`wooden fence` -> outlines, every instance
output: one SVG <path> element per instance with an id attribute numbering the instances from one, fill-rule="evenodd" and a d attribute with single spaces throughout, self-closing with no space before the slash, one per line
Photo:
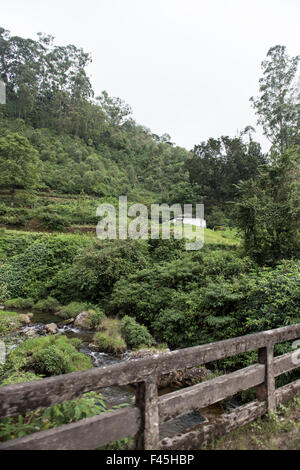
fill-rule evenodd
<path id="1" fill-rule="evenodd" d="M 42 407 L 47 407 L 77 398 L 86 392 L 112 386 L 136 385 L 136 404 L 49 430 L 35 433 L 20 439 L 16 439 L 0 444 L 0 450 L 27 449 L 59 450 L 70 449 L 96 449 L 118 440 L 135 435 L 135 449 L 177 449 L 184 450 L 197 449 L 213 437 L 218 437 L 269 412 L 273 412 L 279 404 L 287 401 L 300 394 L 300 379 L 285 386 L 275 389 L 275 377 L 299 367 L 296 351 L 275 358 L 273 353 L 275 344 L 300 338 L 300 324 L 285 327 L 222 341 L 161 354 L 146 358 L 122 362 L 110 366 L 52 377 L 32 382 L 0 387 L 0 417 L 14 416 Z M 157 378 L 173 371 L 196 366 L 258 349 L 258 363 L 240 370 L 158 397 Z M 175 437 L 159 440 L 159 425 L 168 420 L 205 407 L 252 387 L 257 387 L 257 399 L 230 412 L 222 414 L 211 423 L 200 424 Z"/>

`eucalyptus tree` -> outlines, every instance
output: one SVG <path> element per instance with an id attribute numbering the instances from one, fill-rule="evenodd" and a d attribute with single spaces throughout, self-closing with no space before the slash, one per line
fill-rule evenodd
<path id="1" fill-rule="evenodd" d="M 262 62 L 263 75 L 259 81 L 259 87 L 260 95 L 256 98 L 250 98 L 258 116 L 258 124 L 262 125 L 265 134 L 271 143 L 271 149 L 273 153 L 284 153 L 290 145 L 292 145 L 299 131 L 300 117 L 300 102 L 299 100 L 300 92 L 295 83 L 300 56 L 290 57 L 286 52 L 286 47 L 277 45 L 269 49 L 267 55 L 267 59 Z"/>

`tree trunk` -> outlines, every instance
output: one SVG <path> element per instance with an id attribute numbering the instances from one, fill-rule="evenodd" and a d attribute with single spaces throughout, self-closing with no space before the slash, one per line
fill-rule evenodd
<path id="1" fill-rule="evenodd" d="M 15 192 L 16 192 L 15 188 L 13 188 L 11 194 L 11 207 L 14 207 L 15 196 Z"/>

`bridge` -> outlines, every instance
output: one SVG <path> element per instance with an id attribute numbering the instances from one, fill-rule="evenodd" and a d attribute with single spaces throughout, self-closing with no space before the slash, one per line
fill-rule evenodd
<path id="1" fill-rule="evenodd" d="M 300 323 L 284 327 L 199 346 L 174 351 L 99 368 L 52 377 L 32 382 L 0 387 L 0 417 L 16 416 L 41 407 L 48 407 L 74 399 L 89 391 L 100 391 L 104 387 L 136 384 L 135 404 L 45 431 L 39 432 L 0 444 L 0 450 L 90 450 L 100 448 L 108 444 L 135 435 L 135 449 L 158 450 L 169 450 L 174 449 L 185 450 L 198 449 L 213 438 L 217 438 L 268 413 L 273 413 L 279 405 L 300 394 L 300 379 L 279 388 L 275 388 L 275 378 L 300 366 L 299 350 L 274 357 L 274 344 L 295 340 L 300 337 Z M 178 370 L 201 365 L 247 352 L 258 350 L 257 363 L 250 366 L 177 391 L 158 396 L 157 380 L 159 376 Z M 200 424 L 183 433 L 170 438 L 159 439 L 159 425 L 166 421 L 213 404 L 253 387 L 256 387 L 256 400 L 221 415 L 212 422 Z"/>

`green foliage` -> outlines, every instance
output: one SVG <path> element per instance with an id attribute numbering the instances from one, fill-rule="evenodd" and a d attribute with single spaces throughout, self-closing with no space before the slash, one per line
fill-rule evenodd
<path id="1" fill-rule="evenodd" d="M 284 46 L 277 45 L 270 48 L 267 54 L 267 58 L 262 63 L 263 77 L 259 79 L 260 89 L 259 87 L 260 95 L 256 100 L 252 96 L 251 100 L 258 116 L 258 124 L 262 125 L 264 133 L 271 142 L 273 152 L 283 154 L 293 144 L 294 144 L 299 133 L 300 113 L 299 99 L 300 91 L 296 88 L 294 84 L 297 73 L 297 68 L 300 58 L 300 56 L 289 57 Z"/>
<path id="2" fill-rule="evenodd" d="M 91 248 L 79 251 L 75 260 L 74 267 L 67 273 L 70 277 L 66 281 L 72 284 L 77 297 L 80 296 L 95 303 L 109 295 L 116 281 L 122 277 L 142 268 L 146 266 L 148 262 L 147 244 L 144 241 L 128 240 L 122 241 L 110 241 L 106 243 L 100 243 L 92 249 Z M 57 284 L 54 291 L 59 298 L 63 293 L 60 294 L 60 285 Z M 56 278 L 53 278 L 52 284 L 56 283 Z M 60 277 L 60 272 L 57 276 Z"/>
<path id="3" fill-rule="evenodd" d="M 106 317 L 103 311 L 98 307 L 91 304 L 76 302 L 71 302 L 71 303 L 63 307 L 57 312 L 58 316 L 64 319 L 71 319 L 69 318 L 75 319 L 80 313 L 85 312 L 87 313 L 87 317 L 84 320 L 88 323 L 87 327 L 91 329 L 98 329 L 103 321 Z"/>
<path id="4" fill-rule="evenodd" d="M 31 237 L 21 235 L 21 241 L 25 240 L 24 252 L 18 253 L 19 245 L 15 248 L 6 242 L 7 236 L 2 240 L 0 237 L 0 243 L 4 254 L 17 252 L 16 256 L 8 256 L 5 263 L 0 264 L 0 284 L 6 284 L 9 298 L 32 298 L 36 300 L 48 297 L 50 292 L 47 285 L 53 283 L 53 277 L 59 270 L 59 269 L 71 264 L 79 248 L 86 246 L 91 244 L 91 239 L 87 237 L 75 235 L 39 236 L 34 235 Z"/>
<path id="5" fill-rule="evenodd" d="M 1 382 L 0 386 L 13 385 L 18 383 L 29 382 L 36 380 L 38 380 L 43 377 L 30 372 L 18 371 L 16 372 L 10 373 L 8 377 L 1 381 Z"/>
<path id="6" fill-rule="evenodd" d="M 2 419 L 0 422 L 0 441 L 6 441 L 11 439 L 20 438 L 38 431 L 45 431 L 62 425 L 71 423 L 100 414 L 106 411 L 106 407 L 101 395 L 95 392 L 88 392 L 81 398 L 48 408 L 44 409 L 39 409 L 22 416 Z"/>
<path id="7" fill-rule="evenodd" d="M 81 398 L 64 403 L 60 405 L 56 405 L 45 410 L 45 413 L 43 413 L 43 419 L 47 419 L 53 427 L 69 423 L 78 421 L 82 419 L 91 417 L 102 413 L 106 411 L 106 407 L 103 398 L 101 394 L 94 392 L 88 392 Z"/>
<path id="8" fill-rule="evenodd" d="M 74 45 L 60 46 L 54 44 L 52 36 L 41 35 L 35 40 L 11 36 L 9 32 L 0 28 L 1 56 L 0 75 L 7 85 L 7 102 L 0 125 L 1 135 L 13 134 L 17 132 L 25 137 L 39 154 L 41 179 L 39 183 L 40 189 L 73 194 L 85 194 L 99 197 L 126 194 L 134 200 L 147 198 L 150 202 L 164 190 L 167 197 L 169 191 L 174 193 L 174 185 L 180 185 L 188 180 L 183 164 L 189 156 L 189 152 L 182 148 L 176 147 L 170 142 L 170 135 L 157 136 L 145 127 L 137 124 L 131 117 L 131 108 L 119 98 L 110 96 L 104 91 L 100 97 L 93 99 L 93 91 L 86 72 L 90 59 L 89 55 Z M 39 214 L 45 227 L 57 229 L 66 228 L 67 218 L 61 214 L 48 214 L 44 212 Z M 85 201 L 81 198 L 78 214 L 82 224 L 86 223 Z M 183 195 L 189 189 L 183 189 Z M 8 218 L 6 223 L 13 223 Z"/>
<path id="9" fill-rule="evenodd" d="M 113 336 L 108 332 L 96 332 L 93 340 L 96 345 L 101 351 L 118 355 L 124 353 L 126 350 L 126 344 L 123 339 L 119 336 Z"/>
<path id="10" fill-rule="evenodd" d="M 167 342 L 170 347 L 175 348 L 207 343 L 298 322 L 300 318 L 298 305 L 299 283 L 299 267 L 297 262 L 283 262 L 274 269 L 259 269 L 249 257 L 243 257 L 235 250 L 215 250 L 188 254 L 177 260 L 139 272 L 117 282 L 113 290 L 109 307 L 115 314 L 129 315 L 148 326 L 156 340 Z M 231 368 L 239 362 L 248 365 L 251 357 L 226 363 Z"/>
<path id="11" fill-rule="evenodd" d="M 93 341 L 101 351 L 116 354 L 123 354 L 126 350 L 126 344 L 124 340 L 121 335 L 121 325 L 119 320 L 115 318 L 106 318 L 101 320 L 101 331 L 97 332 L 94 336 Z"/>
<path id="12" fill-rule="evenodd" d="M 185 248 L 185 241 L 183 238 L 182 240 L 172 237 L 168 240 L 164 240 L 159 238 L 157 239 L 149 239 L 148 243 L 149 245 L 149 251 L 154 261 L 164 262 L 173 260 L 179 258 L 182 254 L 182 253 Z"/>
<path id="13" fill-rule="evenodd" d="M 67 305 L 62 307 L 58 312 L 58 316 L 64 319 L 74 318 L 79 314 L 84 311 L 86 311 L 89 309 L 90 305 L 86 303 L 78 302 L 72 302 Z"/>
<path id="14" fill-rule="evenodd" d="M 192 323 L 197 321 L 190 312 L 186 310 L 182 312 L 175 308 L 168 308 L 160 311 L 151 325 L 155 336 L 158 340 L 165 341 L 171 349 L 176 349 L 179 347 L 187 347 L 201 343 L 201 337 L 200 332 L 195 332 L 195 324 Z"/>
<path id="15" fill-rule="evenodd" d="M 21 324 L 20 317 L 17 313 L 13 312 L 4 311 L 0 311 L 0 336 L 1 336 L 9 332 L 15 331 L 21 327 Z"/>
<path id="16" fill-rule="evenodd" d="M 38 409 L 28 413 L 24 416 L 20 416 L 9 418 L 0 419 L 0 441 L 4 441 L 16 438 L 20 438 L 37 431 L 47 430 L 55 427 L 74 422 L 100 414 L 106 411 L 106 406 L 101 394 L 94 392 L 90 392 L 85 394 L 80 398 L 44 409 Z M 43 378 L 31 372 L 26 372 L 19 370 L 10 374 L 1 382 L 0 386 L 12 385 L 23 382 L 29 382 Z"/>
<path id="17" fill-rule="evenodd" d="M 38 409 L 28 413 L 24 416 L 20 415 L 16 417 L 0 419 L 0 441 L 6 441 L 11 439 L 20 438 L 38 431 L 45 431 L 62 425 L 71 423 L 100 414 L 106 411 L 106 407 L 102 395 L 95 392 L 90 392 L 83 395 L 83 397 L 44 409 Z M 1 386 L 27 381 L 38 380 L 39 377 L 29 373 L 21 375 L 14 374 L 11 379 L 2 382 Z"/>
<path id="18" fill-rule="evenodd" d="M 7 286 L 4 282 L 0 282 L 0 302 L 2 303 L 6 302 L 6 301 L 9 296 L 9 294 Z"/>
<path id="19" fill-rule="evenodd" d="M 37 373 L 42 374 L 48 376 L 55 375 L 59 375 L 65 373 L 70 370 L 70 364 L 68 356 L 65 355 L 64 352 L 54 345 L 51 345 L 43 349 L 34 353 L 33 358 L 34 369 Z"/>
<path id="20" fill-rule="evenodd" d="M 76 339 L 69 339 L 64 336 L 52 336 L 40 337 L 26 340 L 15 348 L 8 356 L 5 366 L 6 369 L 15 371 L 24 370 L 32 370 L 37 374 L 48 375 L 55 375 L 87 369 L 93 367 L 90 358 L 77 350 L 81 342 Z"/>
<path id="21" fill-rule="evenodd" d="M 27 299 L 21 298 L 17 298 L 15 299 L 11 299 L 6 301 L 5 304 L 5 308 L 14 308 L 20 310 L 25 310 L 33 308 L 34 302 L 32 298 L 25 298 Z"/>
<path id="22" fill-rule="evenodd" d="M 207 223 L 207 227 L 211 228 L 228 225 L 228 222 L 224 213 L 224 212 L 217 207 L 212 207 L 209 213 L 206 217 Z"/>
<path id="23" fill-rule="evenodd" d="M 219 211 L 230 213 L 230 204 L 237 196 L 237 190 L 236 185 L 242 180 L 246 181 L 258 174 L 259 166 L 267 161 L 261 150 L 260 143 L 254 142 L 250 137 L 249 143 L 244 143 L 242 134 L 239 138 L 231 138 L 224 136 L 218 139 L 211 138 L 207 141 L 195 146 L 193 158 L 187 160 L 185 165 L 189 173 L 189 179 L 197 198 L 198 203 L 203 202 L 208 213 L 215 208 Z"/>
<path id="24" fill-rule="evenodd" d="M 243 235 L 245 252 L 261 264 L 273 264 L 278 260 L 295 256 L 299 256 L 300 250 L 299 237 L 300 215 L 299 205 L 300 199 L 300 186 L 299 182 L 300 174 L 299 166 L 300 156 L 300 146 L 273 159 L 272 164 L 264 168 L 259 177 L 254 181 L 249 181 L 239 184 L 240 199 L 236 206 L 235 213 L 236 223 Z"/>
<path id="25" fill-rule="evenodd" d="M 12 133 L 0 138 L 0 187 L 10 189 L 12 193 L 11 205 L 14 205 L 15 190 L 18 188 L 30 188 L 37 184 L 38 176 L 39 178 L 38 167 L 38 161 L 37 152 L 30 143 L 27 138 L 16 133 Z"/>
<path id="26" fill-rule="evenodd" d="M 188 295 L 202 286 L 206 286 L 211 277 L 221 275 L 230 278 L 236 274 L 249 270 L 254 265 L 249 258 L 241 258 L 233 251 L 225 252 L 221 250 L 204 253 L 200 252 L 195 254 L 185 253 L 178 259 L 161 265 L 156 265 L 151 268 L 140 271 L 116 282 L 112 293 L 108 308 L 115 314 L 125 314 L 136 317 L 138 321 L 148 326 L 155 318 L 159 311 L 172 305 L 176 300 L 176 294 L 183 292 Z"/>
<path id="27" fill-rule="evenodd" d="M 60 305 L 58 301 L 55 298 L 51 297 L 46 297 L 48 298 L 38 301 L 34 306 L 34 310 L 38 312 L 51 312 L 53 313 L 58 311 L 60 307 Z"/>
<path id="28" fill-rule="evenodd" d="M 131 348 L 136 349 L 142 347 L 142 346 L 146 347 L 150 347 L 155 343 L 153 338 L 144 325 L 141 325 L 135 321 L 135 319 L 125 315 L 121 322 L 121 333 L 127 345 Z"/>
<path id="29" fill-rule="evenodd" d="M 90 327 L 93 329 L 98 329 L 101 325 L 103 321 L 106 317 L 104 313 L 101 309 L 97 308 L 99 309 L 93 310 L 89 310 L 90 315 L 89 316 Z"/>

